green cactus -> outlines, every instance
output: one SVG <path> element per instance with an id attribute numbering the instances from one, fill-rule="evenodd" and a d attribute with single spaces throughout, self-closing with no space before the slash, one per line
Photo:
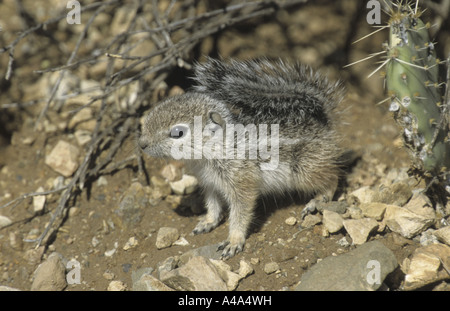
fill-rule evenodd
<path id="1" fill-rule="evenodd" d="M 441 92 L 438 80 L 439 61 L 435 55 L 434 45 L 430 41 L 428 33 L 428 25 L 424 24 L 420 18 L 421 12 L 408 5 L 397 4 L 391 13 L 389 23 L 389 43 L 387 47 L 386 76 L 386 85 L 391 101 L 390 110 L 394 112 L 394 116 L 397 121 L 404 129 L 404 137 L 405 143 L 412 152 L 414 165 L 422 174 L 428 177 L 433 177 L 445 174 L 450 167 L 450 143 L 447 136 L 448 128 L 441 119 L 444 118 Z"/>

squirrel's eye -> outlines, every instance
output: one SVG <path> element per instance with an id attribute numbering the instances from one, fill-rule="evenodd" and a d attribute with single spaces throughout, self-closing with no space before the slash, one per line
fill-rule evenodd
<path id="1" fill-rule="evenodd" d="M 189 129 L 187 126 L 183 125 L 175 125 L 170 131 L 170 137 L 173 138 L 177 139 L 182 137 L 188 133 Z"/>

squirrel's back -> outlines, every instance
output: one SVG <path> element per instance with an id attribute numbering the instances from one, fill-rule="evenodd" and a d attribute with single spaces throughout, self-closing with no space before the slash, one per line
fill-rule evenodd
<path id="1" fill-rule="evenodd" d="M 315 120 L 320 123 L 327 124 L 335 118 L 333 111 L 342 98 L 344 92 L 339 82 L 331 83 L 323 76 L 317 73 L 313 73 L 312 69 L 304 65 L 286 63 L 280 60 L 275 62 L 264 59 L 244 61 L 232 60 L 227 62 L 210 58 L 203 64 L 196 64 L 194 69 L 195 75 L 193 79 L 199 84 L 194 87 L 194 91 L 207 94 L 213 98 L 229 105 L 231 111 L 237 111 L 238 115 L 237 119 L 242 122 L 263 123 L 288 123 L 299 124 L 306 121 Z"/>

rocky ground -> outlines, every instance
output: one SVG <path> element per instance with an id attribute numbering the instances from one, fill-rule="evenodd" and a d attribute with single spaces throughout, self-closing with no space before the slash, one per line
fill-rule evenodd
<path id="1" fill-rule="evenodd" d="M 348 90 L 341 108 L 344 120 L 340 129 L 345 147 L 352 151 L 354 160 L 345 175 L 336 200 L 328 203 L 309 202 L 312 213 L 302 214 L 306 202 L 263 200 L 243 252 L 226 261 L 220 260 L 215 245 L 225 239 L 228 229 L 227 221 L 210 233 L 195 236 L 191 234 L 203 210 L 196 179 L 178 163 L 145 158 L 150 184 L 139 179 L 136 163 L 101 177 L 90 183 L 70 206 L 67 217 L 59 229 L 46 244 L 39 247 L 30 242 L 42 233 L 60 199 L 60 192 L 26 198 L 20 202 L 0 209 L 0 288 L 26 290 L 266 290 L 387 290 L 450 290 L 450 204 L 436 208 L 423 193 L 424 182 L 408 176 L 409 158 L 402 146 L 400 134 L 385 104 L 377 105 L 384 97 L 381 77 L 366 78 L 376 66 L 372 61 L 343 69 L 345 65 L 380 50 L 387 33 L 380 32 L 356 45 L 350 43 L 372 31 L 364 16 L 366 10 L 356 1 L 322 1 L 292 10 L 281 10 L 272 16 L 255 20 L 223 31 L 202 41 L 192 57 L 201 60 L 203 55 L 242 58 L 263 56 L 296 59 L 324 72 L 332 79 L 341 79 Z M 15 73 L 11 81 L 4 80 L 8 62 L 7 54 L 0 55 L 0 110 L 0 207 L 26 193 L 47 191 L 68 183 L 80 163 L 95 125 L 94 117 L 98 106 L 82 110 L 76 118 L 52 111 L 36 131 L 33 126 L 45 103 L 16 108 L 12 103 L 25 103 L 49 95 L 56 78 L 53 73 L 38 75 L 32 70 L 64 64 L 76 40 L 70 27 L 60 23 L 53 39 L 37 33 L 17 49 Z M 1 46 L 9 44 L 29 22 L 25 14 L 19 14 L 15 1 L 4 1 L 0 6 Z M 121 30 L 114 27 L 127 9 L 102 16 L 102 21 L 88 38 L 80 53 L 90 53 L 104 36 Z M 102 69 L 97 64 L 76 72 L 66 72 L 67 89 L 73 84 L 94 85 L 99 83 L 95 72 Z M 184 71 L 167 79 L 163 97 L 186 90 L 187 80 Z M 27 10 L 38 22 L 54 15 L 52 1 L 46 1 L 36 10 Z M 128 158 L 136 147 L 135 137 L 129 137 L 120 149 L 118 161 Z M 437 34 L 441 55 L 450 53 L 449 30 Z M 24 1 L 25 8 L 33 8 L 33 1 Z M 77 101 L 69 98 L 65 105 L 73 105 Z"/>

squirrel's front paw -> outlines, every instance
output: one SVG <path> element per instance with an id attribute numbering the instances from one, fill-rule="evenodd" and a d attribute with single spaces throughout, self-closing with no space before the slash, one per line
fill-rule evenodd
<path id="1" fill-rule="evenodd" d="M 219 244 L 218 249 L 219 250 L 223 250 L 222 255 L 221 253 L 221 258 L 225 260 L 230 258 L 234 256 L 236 254 L 242 251 L 245 243 L 245 235 L 240 233 L 236 233 L 234 234 L 230 234 L 230 237 L 226 240 Z"/>
<path id="2" fill-rule="evenodd" d="M 209 232 L 218 226 L 219 221 L 211 220 L 210 218 L 206 217 L 205 218 L 199 221 L 199 222 L 196 226 L 193 231 L 194 234 L 198 234 L 205 233 Z"/>

